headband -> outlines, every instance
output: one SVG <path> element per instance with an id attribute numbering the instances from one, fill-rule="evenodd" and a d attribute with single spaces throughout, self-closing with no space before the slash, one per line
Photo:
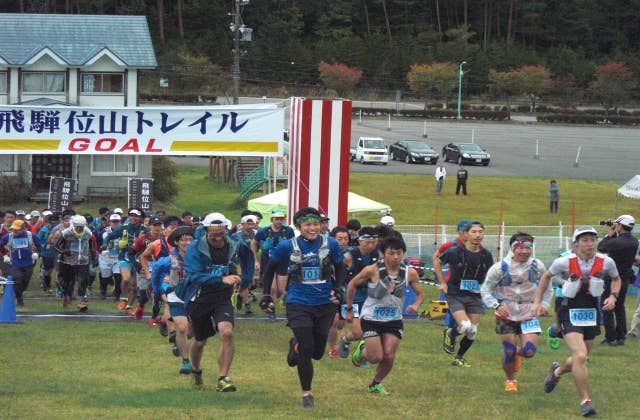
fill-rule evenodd
<path id="1" fill-rule="evenodd" d="M 295 221 L 296 224 L 299 225 L 306 222 L 316 223 L 320 223 L 321 219 L 318 215 L 314 214 L 305 214 L 305 215 L 298 217 Z"/>

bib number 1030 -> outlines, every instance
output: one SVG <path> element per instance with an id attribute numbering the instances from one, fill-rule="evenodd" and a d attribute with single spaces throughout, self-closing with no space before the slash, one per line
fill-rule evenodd
<path id="1" fill-rule="evenodd" d="M 575 308 L 569 310 L 570 320 L 571 324 L 575 326 L 597 326 L 597 313 L 595 308 Z"/>

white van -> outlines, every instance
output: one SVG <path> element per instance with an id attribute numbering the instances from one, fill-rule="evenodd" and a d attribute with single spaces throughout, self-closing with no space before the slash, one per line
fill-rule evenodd
<path id="1" fill-rule="evenodd" d="M 378 137 L 360 137 L 357 144 L 356 148 L 351 148 L 351 160 L 358 160 L 361 164 L 372 163 L 382 163 L 383 165 L 387 165 L 389 157 L 387 148 L 383 139 Z"/>

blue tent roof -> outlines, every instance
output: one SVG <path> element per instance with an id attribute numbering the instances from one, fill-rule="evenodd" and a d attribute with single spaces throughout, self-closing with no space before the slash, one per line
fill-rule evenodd
<path id="1" fill-rule="evenodd" d="M 145 16 L 107 15 L 38 14 L 37 14 L 17 13 L 19 14 L 0 14 L 0 57 L 7 62 L 9 66 L 19 66 L 25 64 L 46 47 L 70 66 L 83 66 L 97 54 L 106 49 L 129 67 L 136 68 L 155 68 L 157 64 L 147 22 Z"/>

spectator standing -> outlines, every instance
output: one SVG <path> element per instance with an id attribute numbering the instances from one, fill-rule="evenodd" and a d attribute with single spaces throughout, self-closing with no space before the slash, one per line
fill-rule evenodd
<path id="1" fill-rule="evenodd" d="M 552 179 L 550 182 L 549 191 L 550 212 L 553 213 L 557 213 L 558 211 L 559 193 L 559 187 L 557 183 L 557 181 Z"/>
<path id="2" fill-rule="evenodd" d="M 468 172 L 464 167 L 462 164 L 460 164 L 456 174 L 457 179 L 456 194 L 457 195 L 459 195 L 460 188 L 463 192 L 463 195 L 467 196 L 467 188 Z"/>
<path id="3" fill-rule="evenodd" d="M 613 311 L 604 311 L 603 316 L 605 331 L 605 338 L 601 344 L 612 346 L 623 345 L 627 332 L 625 303 L 628 285 L 636 278 L 632 269 L 639 246 L 638 240 L 630 234 L 636 220 L 630 215 L 620 215 L 608 229 L 607 235 L 598 245 L 598 251 L 609 255 L 615 263 L 622 281 L 619 293 L 617 297 Z M 611 284 L 613 280 L 609 277 L 605 277 L 604 296 L 611 294 Z"/>
<path id="4" fill-rule="evenodd" d="M 437 195 L 441 195 L 441 193 L 446 176 L 446 169 L 443 162 L 441 162 L 438 166 L 435 171 L 436 187 L 436 193 Z"/>

